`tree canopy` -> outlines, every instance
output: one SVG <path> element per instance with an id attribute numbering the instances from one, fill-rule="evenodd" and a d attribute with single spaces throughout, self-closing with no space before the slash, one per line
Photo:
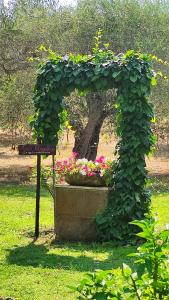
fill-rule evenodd
<path id="1" fill-rule="evenodd" d="M 36 67 L 36 63 L 31 63 L 28 58 L 33 56 L 36 57 L 40 55 L 37 50 L 42 44 L 56 52 L 62 55 L 66 53 L 91 53 L 95 43 L 94 37 L 100 27 L 102 30 L 102 42 L 100 45 L 101 49 L 104 43 L 109 43 L 109 49 L 116 53 L 124 52 L 129 49 L 154 54 L 163 59 L 169 61 L 169 2 L 164 0 L 160 1 L 156 0 L 152 1 L 126 0 L 79 0 L 75 6 L 61 6 L 55 1 L 41 1 L 37 0 L 31 1 L 17 0 L 8 2 L 8 6 L 4 6 L 4 1 L 0 1 L 0 86 L 1 90 L 0 99 L 3 109 L 1 112 L 1 126 L 12 129 L 9 119 L 6 115 L 7 110 L 5 97 L 11 93 L 16 96 L 9 98 L 13 106 L 17 105 L 16 101 L 18 92 L 18 84 L 11 85 L 10 80 L 16 83 L 22 71 L 26 74 L 22 83 L 22 89 L 27 91 L 29 86 L 30 95 L 26 94 L 24 100 L 30 103 L 26 107 L 22 106 L 27 116 L 31 113 L 33 108 L 31 98 Z M 162 81 L 159 87 L 154 90 L 152 100 L 156 110 L 158 124 L 167 124 L 169 108 L 168 103 L 168 82 Z M 20 128 L 21 124 L 24 128 L 26 123 L 17 122 L 17 113 L 16 115 L 16 127 Z M 164 74 L 168 75 L 168 67 L 160 66 Z M 74 104 L 77 108 L 76 99 L 74 96 Z M 29 84 L 27 80 L 29 77 Z"/>

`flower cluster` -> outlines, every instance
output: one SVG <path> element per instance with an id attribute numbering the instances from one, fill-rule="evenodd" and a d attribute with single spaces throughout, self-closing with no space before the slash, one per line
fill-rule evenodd
<path id="1" fill-rule="evenodd" d="M 111 165 L 111 162 L 107 160 L 104 156 L 101 156 L 94 161 L 89 161 L 85 158 L 81 159 L 76 159 L 77 154 L 73 152 L 73 155 L 67 159 L 62 161 L 56 161 L 55 166 L 55 170 L 58 181 L 62 183 L 65 181 L 65 176 L 67 175 L 76 174 L 80 174 L 84 176 L 90 177 L 94 176 L 103 177 L 106 171 L 110 169 Z"/>

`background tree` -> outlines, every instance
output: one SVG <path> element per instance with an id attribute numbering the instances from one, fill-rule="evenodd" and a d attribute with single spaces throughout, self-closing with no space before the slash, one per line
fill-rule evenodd
<path id="1" fill-rule="evenodd" d="M 10 76 L 10 80 L 6 80 L 4 85 L 0 92 L 0 105 L 1 109 L 0 112 L 1 128 L 6 129 L 10 132 L 12 140 L 12 148 L 14 149 L 19 136 L 19 141 L 29 141 L 31 138 L 31 132 L 30 127 L 28 123 L 28 116 L 33 113 L 34 110 L 33 105 L 31 92 L 29 92 L 33 90 L 33 79 L 32 72 L 18 71 L 17 74 Z"/>
<path id="2" fill-rule="evenodd" d="M 100 27 L 103 32 L 101 48 L 105 42 L 110 42 L 110 49 L 117 53 L 125 51 L 128 49 L 134 49 L 143 52 L 147 52 L 155 54 L 165 60 L 169 60 L 169 5 L 168 1 L 148 0 L 144 1 L 138 0 L 78 0 L 76 6 L 60 6 L 58 2 L 52 0 L 44 1 L 36 0 L 32 1 L 18 0 L 13 1 L 11 0 L 6 8 L 2 0 L 0 3 L 0 88 L 2 92 L 1 102 L 5 107 L 6 99 L 3 85 L 6 85 L 10 78 L 17 76 L 18 72 L 23 71 L 27 76 L 23 76 L 25 83 L 22 87 L 27 85 L 26 81 L 28 75 L 31 82 L 35 73 L 35 65 L 28 62 L 28 57 L 37 55 L 36 49 L 42 44 L 62 54 L 73 52 L 87 53 L 91 52 L 95 42 L 93 38 Z M 160 137 L 166 136 L 169 127 L 168 116 L 169 109 L 168 92 L 168 83 L 162 80 L 160 85 L 154 91 L 152 97 L 152 101 L 155 107 L 157 119 L 156 131 Z M 82 120 L 84 116 L 83 126 L 87 126 L 87 117 L 89 117 L 89 111 L 90 101 L 85 99 L 79 102 L 79 97 L 72 96 L 71 100 L 78 107 Z M 169 74 L 168 67 L 161 65 L 160 67 L 156 64 L 155 69 L 160 68 L 165 75 Z M 95 108 L 99 99 L 95 95 L 90 94 L 92 101 L 96 101 Z M 28 110 L 22 106 L 25 111 L 25 116 L 30 114 L 32 109 Z M 28 107 L 31 107 L 31 100 L 32 89 L 27 101 L 30 101 Z M 86 112 L 82 112 L 84 105 L 85 101 Z M 14 85 L 17 91 L 19 85 Z M 71 109 L 71 104 L 66 106 Z M 69 116 L 73 113 L 70 111 Z M 84 138 L 84 134 L 80 136 Z"/>

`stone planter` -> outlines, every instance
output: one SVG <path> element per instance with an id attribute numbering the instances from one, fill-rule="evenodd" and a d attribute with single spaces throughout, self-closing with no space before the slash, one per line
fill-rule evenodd
<path id="1" fill-rule="evenodd" d="M 95 217 L 97 213 L 105 209 L 107 205 L 108 187 L 86 187 L 82 186 L 60 185 L 56 185 L 55 190 L 54 208 L 55 224 L 55 232 L 57 240 L 70 241 L 97 241 L 97 233 L 95 221 Z"/>
<path id="2" fill-rule="evenodd" d="M 88 176 L 84 176 L 78 173 L 79 174 L 66 175 L 65 178 L 66 182 L 71 185 L 81 186 L 96 187 L 105 187 L 106 185 L 105 181 L 103 177 L 100 177 L 96 175 L 90 177 Z"/>

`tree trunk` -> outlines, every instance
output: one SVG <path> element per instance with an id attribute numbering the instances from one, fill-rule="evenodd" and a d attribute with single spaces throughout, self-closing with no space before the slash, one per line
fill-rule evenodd
<path id="1" fill-rule="evenodd" d="M 75 152 L 77 152 L 77 157 L 80 158 L 86 158 L 89 160 L 95 160 L 97 155 L 97 150 L 98 148 L 100 131 L 104 120 L 106 116 L 104 109 L 104 102 L 101 97 L 100 93 L 90 93 L 87 97 L 87 102 L 89 110 L 89 112 L 88 121 L 86 126 L 82 131 L 81 129 L 81 134 L 75 137 L 75 144 L 73 150 Z"/>
<path id="2" fill-rule="evenodd" d="M 95 160 L 97 155 L 97 150 L 98 148 L 100 131 L 105 117 L 103 115 L 98 118 L 93 120 L 92 118 L 90 119 L 89 120 L 87 125 L 83 131 L 81 136 L 75 139 L 75 144 L 73 150 L 75 152 L 77 152 L 77 157 L 80 158 L 86 158 L 89 160 Z"/>
<path id="3" fill-rule="evenodd" d="M 84 114 L 82 115 L 81 107 L 79 110 L 77 105 L 73 105 L 73 101 L 67 102 L 67 108 L 69 115 L 69 121 L 75 133 L 74 138 L 75 136 L 75 141 L 73 151 L 77 153 L 77 158 L 86 158 L 89 160 L 95 160 L 97 153 L 99 141 L 99 137 L 102 125 L 105 118 L 111 115 L 114 119 L 115 111 L 114 103 L 116 92 L 115 90 L 110 90 L 106 92 L 94 92 L 88 93 L 85 97 L 85 101 L 88 106 L 82 105 L 84 109 Z M 84 122 L 87 118 L 87 123 L 84 127 Z M 77 104 L 80 100 L 78 98 Z"/>

